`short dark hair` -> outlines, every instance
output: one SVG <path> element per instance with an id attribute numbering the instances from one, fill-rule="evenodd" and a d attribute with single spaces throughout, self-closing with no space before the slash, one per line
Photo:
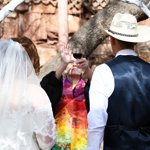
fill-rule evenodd
<path id="1" fill-rule="evenodd" d="M 133 48 L 137 43 L 130 42 L 122 41 L 117 39 L 118 43 L 123 47 L 129 48 Z"/>

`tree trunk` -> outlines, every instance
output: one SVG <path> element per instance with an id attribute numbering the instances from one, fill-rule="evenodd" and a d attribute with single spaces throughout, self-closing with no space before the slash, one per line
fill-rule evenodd
<path id="1" fill-rule="evenodd" d="M 68 2 L 67 0 L 63 0 L 62 2 L 62 0 L 58 0 L 58 50 L 60 51 L 61 48 L 65 45 L 67 45 L 68 41 L 68 15 L 67 13 L 68 9 L 67 4 L 68 6 Z"/>
<path id="2" fill-rule="evenodd" d="M 125 13 L 125 12 L 130 13 L 134 15 L 139 19 L 143 13 L 136 5 L 132 4 L 125 3 L 117 0 L 110 0 L 110 3 L 102 10 L 101 10 L 89 20 L 73 35 L 69 41 L 69 44 L 72 50 L 72 52 L 75 48 L 79 48 L 85 55 L 85 57 L 89 57 L 90 55 L 95 49 L 98 45 L 102 43 L 107 36 L 103 29 L 108 27 L 109 26 L 113 16 L 114 16 L 114 14 L 118 12 Z M 56 69 L 60 62 L 59 56 L 56 56 L 56 57 L 42 68 L 41 71 L 40 77 L 42 77 L 50 71 Z M 145 0 L 145 3 L 148 3 L 149 1 L 150 0 Z"/>

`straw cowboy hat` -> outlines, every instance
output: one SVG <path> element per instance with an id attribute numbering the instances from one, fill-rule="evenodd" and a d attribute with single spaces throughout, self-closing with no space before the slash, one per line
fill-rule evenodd
<path id="1" fill-rule="evenodd" d="M 137 20 L 133 15 L 127 13 L 121 14 L 122 13 L 118 13 L 114 16 L 109 29 L 105 31 L 111 36 L 122 41 L 137 43 L 141 42 L 145 42 L 150 41 L 150 27 L 143 25 L 138 25 Z"/>

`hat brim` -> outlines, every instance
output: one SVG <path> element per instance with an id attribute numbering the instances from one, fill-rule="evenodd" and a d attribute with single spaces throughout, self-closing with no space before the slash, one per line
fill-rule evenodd
<path id="1" fill-rule="evenodd" d="M 142 42 L 146 42 L 150 41 L 150 27 L 142 25 L 139 25 L 138 28 L 138 36 L 137 37 L 133 37 L 121 35 L 110 32 L 107 30 L 105 30 L 106 33 L 111 36 L 119 40 L 129 42 L 138 43 Z"/>

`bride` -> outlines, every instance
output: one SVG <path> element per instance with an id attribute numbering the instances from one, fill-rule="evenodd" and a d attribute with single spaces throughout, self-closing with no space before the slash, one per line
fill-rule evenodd
<path id="1" fill-rule="evenodd" d="M 55 144 L 56 134 L 55 127 L 55 123 L 49 99 L 45 93 L 40 86 L 39 82 L 34 70 L 31 62 L 26 52 L 20 44 L 11 40 L 1 40 L 0 43 L 0 150 L 49 150 Z"/>

